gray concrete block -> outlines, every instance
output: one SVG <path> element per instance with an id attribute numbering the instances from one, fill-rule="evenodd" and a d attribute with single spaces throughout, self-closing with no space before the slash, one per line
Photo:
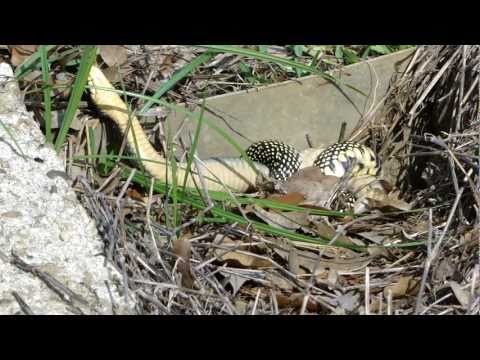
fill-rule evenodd
<path id="1" fill-rule="evenodd" d="M 247 146 L 251 143 L 234 133 L 238 131 L 251 141 L 266 139 L 278 139 L 288 142 L 301 150 L 307 147 L 305 135 L 309 135 L 315 147 L 337 141 L 343 121 L 347 124 L 347 134 L 359 120 L 373 101 L 378 101 L 385 94 L 396 67 L 400 70 L 404 68 L 413 52 L 412 48 L 392 54 L 345 67 L 339 72 L 333 74 L 369 96 L 364 96 L 343 85 L 340 90 L 329 82 L 318 76 L 309 76 L 293 81 L 288 81 L 255 89 L 208 98 L 205 103 L 206 107 L 205 116 L 230 134 L 240 145 Z M 224 155 L 229 156 L 238 156 L 237 152 L 216 133 L 205 126 L 202 129 L 198 150 L 201 157 Z M 169 117 L 175 129 L 179 128 L 185 116 L 177 111 Z M 182 136 L 188 131 L 194 134 L 196 121 L 189 121 L 182 132 Z M 199 113 L 199 109 L 193 109 L 194 112 Z"/>
<path id="2" fill-rule="evenodd" d="M 45 139 L 32 115 L 26 111 L 10 66 L 1 62 L 0 67 L 0 290 L 0 314 L 21 314 L 19 303 L 13 294 L 19 295 L 35 314 L 69 314 L 73 313 L 96 314 L 112 314 L 112 304 L 106 284 L 108 282 L 117 313 L 130 313 L 133 309 L 133 301 L 126 302 L 115 284 L 121 283 L 121 277 L 112 266 L 105 264 L 105 259 L 102 255 L 104 245 L 97 232 L 95 225 L 77 199 L 64 172 L 64 165 L 50 145 L 45 145 Z M 12 262 L 14 258 L 13 254 L 42 274 L 55 280 L 78 296 L 70 296 L 71 303 L 66 302 L 42 280 L 42 276 L 26 271 Z"/>

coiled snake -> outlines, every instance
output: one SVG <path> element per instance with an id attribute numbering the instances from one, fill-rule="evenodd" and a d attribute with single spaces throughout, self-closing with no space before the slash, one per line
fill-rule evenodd
<path id="1" fill-rule="evenodd" d="M 311 166 L 320 168 L 324 174 L 342 177 L 347 174 L 352 177 L 360 178 L 365 177 L 370 178 L 375 177 L 378 171 L 378 162 L 372 150 L 365 146 L 351 142 L 344 142 L 333 144 L 325 149 L 321 148 L 308 149 L 300 153 L 290 146 L 277 141 L 261 141 L 250 146 L 245 152 L 253 162 L 255 169 L 243 158 L 211 158 L 200 162 L 198 167 L 192 164 L 191 174 L 187 178 L 186 187 L 194 187 L 203 181 L 208 190 L 223 191 L 227 188 L 232 191 L 245 193 L 257 189 L 262 178 L 272 178 L 279 181 L 284 181 L 300 169 Z M 129 113 L 125 104 L 101 70 L 93 65 L 89 74 L 89 83 L 91 96 L 97 107 L 112 119 L 118 126 L 123 134 L 127 133 L 127 140 L 130 148 L 135 149 L 146 170 L 154 177 L 163 181 L 172 181 L 172 168 L 166 164 L 166 159 L 156 151 L 150 143 L 137 118 Z M 177 183 L 183 184 L 187 173 L 185 164 L 179 164 L 176 169 Z M 365 185 L 352 185 L 349 191 L 355 193 Z"/>

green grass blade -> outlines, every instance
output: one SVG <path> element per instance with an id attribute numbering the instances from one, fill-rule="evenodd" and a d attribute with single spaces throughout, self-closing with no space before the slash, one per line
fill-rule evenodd
<path id="1" fill-rule="evenodd" d="M 62 125 L 55 143 L 55 150 L 59 152 L 64 142 L 76 111 L 77 110 L 88 79 L 89 72 L 96 59 L 96 46 L 90 45 L 84 47 L 82 58 L 72 91 L 62 123 Z"/>
<path id="2" fill-rule="evenodd" d="M 17 80 L 21 80 L 22 78 L 33 70 L 37 69 L 40 64 L 39 64 L 41 56 L 41 53 L 38 51 L 36 51 L 21 64 L 15 69 L 15 76 Z M 47 52 L 48 52 L 58 45 L 44 45 Z"/>
<path id="3" fill-rule="evenodd" d="M 16 68 L 15 72 L 15 76 L 17 80 L 20 80 L 34 69 L 38 68 L 41 57 L 41 53 L 38 51 L 36 51 L 21 64 Z M 54 48 L 57 45 L 46 45 L 45 47 L 47 52 Z"/>
<path id="4" fill-rule="evenodd" d="M 42 45 L 39 49 L 40 56 L 41 60 L 42 74 L 43 85 L 44 99 L 44 110 L 45 134 L 47 143 L 53 143 L 52 128 L 52 113 L 51 109 L 52 105 L 51 98 L 51 86 L 49 76 L 49 71 L 50 69 L 48 59 L 48 51 L 46 46 Z"/>
<path id="5" fill-rule="evenodd" d="M 211 209 L 210 213 L 222 221 L 226 220 L 231 223 L 238 223 L 244 225 L 253 225 L 256 230 L 273 235 L 282 236 L 292 240 L 316 244 L 327 244 L 331 239 L 320 237 L 316 238 L 296 233 L 291 231 L 278 228 L 253 220 L 247 220 L 242 216 L 229 211 L 225 210 L 219 206 L 215 206 Z M 189 205 L 201 210 L 205 208 L 205 205 L 200 197 L 178 191 L 177 196 L 178 201 Z M 131 180 L 147 189 L 151 180 L 149 177 L 137 172 Z M 165 193 L 167 187 L 159 181 L 155 181 L 154 188 L 156 192 Z M 357 250 L 366 251 L 360 247 L 355 245 L 338 242 L 335 242 L 335 245 Z M 128 169 L 124 169 L 124 176 L 128 176 L 132 170 Z"/>
<path id="6" fill-rule="evenodd" d="M 176 228 L 178 224 L 178 194 L 177 171 L 177 164 L 175 156 L 175 153 L 173 145 L 173 138 L 172 134 L 171 129 L 168 122 L 166 124 L 166 145 L 167 149 L 165 149 L 168 161 L 167 166 L 170 162 L 172 176 L 171 181 L 171 195 L 173 202 L 173 228 Z"/>
<path id="7" fill-rule="evenodd" d="M 198 140 L 199 140 L 202 123 L 203 116 L 204 112 L 204 106 L 205 100 L 203 100 L 201 110 L 195 131 L 193 142 L 187 158 L 187 163 L 183 185 L 184 190 L 185 189 L 188 178 L 189 174 L 190 176 L 191 164 L 192 164 L 196 149 L 198 145 Z"/>
<path id="8" fill-rule="evenodd" d="M 295 69 L 304 71 L 321 76 L 338 86 L 343 85 L 353 90 L 366 97 L 369 97 L 364 92 L 347 83 L 329 74 L 319 70 L 311 66 L 302 64 L 295 61 L 249 49 L 242 48 L 234 46 L 222 45 L 196 45 L 199 47 L 205 48 L 212 52 L 218 52 L 222 53 L 224 52 L 233 53 L 239 55 L 251 57 L 276 63 L 282 65 L 292 67 Z"/>
<path id="9" fill-rule="evenodd" d="M 212 58 L 216 54 L 209 52 L 205 52 L 197 57 L 189 63 L 173 74 L 173 75 L 168 81 L 161 85 L 159 89 L 155 93 L 152 97 L 152 99 L 159 99 L 167 92 L 178 82 L 184 78 L 193 71 L 199 66 L 207 61 Z M 139 113 L 141 114 L 145 113 L 155 102 L 149 99 L 146 104 L 142 108 Z"/>

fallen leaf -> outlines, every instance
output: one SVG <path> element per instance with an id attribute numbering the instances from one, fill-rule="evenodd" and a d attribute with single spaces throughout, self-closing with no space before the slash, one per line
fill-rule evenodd
<path id="1" fill-rule="evenodd" d="M 240 241 L 234 241 L 230 239 L 225 237 L 222 242 L 222 246 L 232 248 L 232 250 L 222 249 L 224 248 L 218 248 L 214 250 L 214 254 L 219 261 L 228 263 L 229 264 L 237 266 L 242 266 L 248 268 L 260 268 L 271 267 L 271 263 L 269 260 L 261 258 L 252 253 L 245 250 L 240 250 L 242 242 Z"/>
<path id="2" fill-rule="evenodd" d="M 190 234 L 187 234 L 180 237 L 173 241 L 173 253 L 179 257 L 179 262 L 177 266 L 178 270 L 182 276 L 182 286 L 189 288 L 193 288 L 194 280 L 191 270 L 190 258 L 191 256 L 191 245 L 189 240 Z"/>
<path id="3" fill-rule="evenodd" d="M 14 45 L 10 46 L 11 57 L 10 62 L 11 60 L 12 65 L 17 66 L 21 65 L 22 63 L 34 53 L 35 53 L 39 45 Z"/>
<path id="4" fill-rule="evenodd" d="M 282 190 L 287 193 L 298 193 L 303 195 L 305 199 L 302 204 L 314 205 L 324 207 L 330 198 L 339 180 L 337 177 L 324 175 L 320 169 L 316 167 L 307 167 L 302 169 L 292 176 L 284 183 L 280 186 Z"/>
<path id="5" fill-rule="evenodd" d="M 248 207 L 248 211 L 253 213 L 264 221 L 272 227 L 281 228 L 289 230 L 295 230 L 299 229 L 303 226 L 309 226 L 308 213 L 303 211 L 279 212 L 272 210 L 268 211 L 257 205 L 252 205 L 254 206 Z"/>
<path id="6" fill-rule="evenodd" d="M 74 81 L 75 77 L 73 74 L 65 72 L 61 72 L 57 74 L 56 73 L 54 80 L 55 87 L 54 87 L 53 91 L 56 96 L 60 99 L 68 99 L 71 93 L 72 86 Z"/>
<path id="7" fill-rule="evenodd" d="M 278 194 L 271 195 L 266 199 L 268 200 L 275 201 L 281 203 L 292 205 L 297 205 L 305 201 L 305 196 L 300 193 L 296 192 L 292 192 L 284 195 L 276 195 Z"/>
<path id="8" fill-rule="evenodd" d="M 146 203 L 145 199 L 149 200 L 146 198 L 140 193 L 135 189 L 128 189 L 127 192 L 128 196 L 133 199 L 139 201 L 144 202 Z"/>
<path id="9" fill-rule="evenodd" d="M 419 288 L 419 281 L 411 276 L 402 276 L 399 280 L 392 284 L 384 288 L 384 295 L 386 299 L 390 290 L 393 299 L 403 297 L 407 295 L 414 295 L 418 292 Z"/>
<path id="10" fill-rule="evenodd" d="M 361 232 L 356 234 L 376 244 L 383 244 L 383 243 L 387 236 L 379 234 L 377 231 L 370 231 L 368 232 Z"/>
<path id="11" fill-rule="evenodd" d="M 229 285 L 231 286 L 232 290 L 232 295 L 235 296 L 240 289 L 246 282 L 250 280 L 250 279 L 244 276 L 238 275 L 230 272 L 220 271 L 220 272 L 224 277 L 224 286 Z"/>
<path id="12" fill-rule="evenodd" d="M 295 263 L 299 265 L 294 268 L 299 269 L 296 275 L 300 275 L 304 273 L 303 268 L 312 274 L 315 269 L 315 275 L 319 275 L 326 270 L 335 270 L 341 272 L 346 272 L 357 271 L 367 266 L 374 258 L 370 256 L 365 256 L 346 249 L 342 249 L 343 254 L 348 254 L 348 258 L 338 256 L 340 253 L 336 255 L 326 251 L 319 260 L 317 252 L 297 250 L 295 252 Z M 289 261 L 289 257 L 292 251 L 276 247 L 272 249 L 286 261 Z M 331 256 L 330 259 L 327 254 Z"/>
<path id="13" fill-rule="evenodd" d="M 336 301 L 337 305 L 347 312 L 351 312 L 355 310 L 359 305 L 359 295 L 358 293 L 348 292 L 350 293 L 343 294 L 336 297 L 334 301 Z"/>
<path id="14" fill-rule="evenodd" d="M 450 258 L 446 257 L 446 258 L 441 259 L 436 267 L 435 266 L 432 273 L 432 277 L 435 282 L 441 283 L 445 283 L 446 280 L 452 278 L 455 272 L 455 266 L 453 262 Z"/>
<path id="15" fill-rule="evenodd" d="M 276 294 L 278 306 L 282 309 L 286 308 L 301 309 L 304 299 L 304 295 L 301 293 L 296 293 L 288 295 L 289 296 L 279 293 Z M 307 303 L 306 309 L 310 312 L 318 312 L 321 308 L 319 304 L 310 297 Z"/>
<path id="16" fill-rule="evenodd" d="M 468 306 L 470 301 L 470 296 L 469 292 L 465 289 L 464 288 L 463 290 L 461 285 L 454 281 L 450 281 L 449 284 L 455 296 L 458 301 L 462 306 L 465 310 Z"/>
<path id="17" fill-rule="evenodd" d="M 98 45 L 99 53 L 102 58 L 106 64 L 110 67 L 115 67 L 119 66 L 123 64 L 127 61 L 127 50 L 125 47 L 117 45 Z"/>
<path id="18" fill-rule="evenodd" d="M 42 73 L 40 70 L 33 69 L 33 70 L 29 72 L 24 75 L 22 80 L 27 83 L 33 82 L 37 81 L 41 79 Z"/>
<path id="19" fill-rule="evenodd" d="M 272 272 L 268 271 L 266 274 L 265 279 L 266 280 L 270 282 L 270 286 L 273 288 L 279 289 L 283 291 L 289 291 L 293 290 L 293 285 L 282 276 L 273 271 Z"/>
<path id="20" fill-rule="evenodd" d="M 335 236 L 336 236 L 336 231 L 333 227 L 322 220 L 323 221 L 319 221 L 315 222 L 315 229 L 318 235 L 322 237 L 327 239 L 331 239 Z M 351 238 L 344 235 L 338 235 L 337 238 L 338 242 L 341 243 L 351 244 L 355 244 L 355 243 Z"/>

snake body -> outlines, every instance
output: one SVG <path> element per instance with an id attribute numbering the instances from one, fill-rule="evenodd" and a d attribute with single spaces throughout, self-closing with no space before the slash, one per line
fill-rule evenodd
<path id="1" fill-rule="evenodd" d="M 212 158 L 202 161 L 198 161 L 193 164 L 189 176 L 185 164 L 177 164 L 176 173 L 177 183 L 182 184 L 187 176 L 186 187 L 192 187 L 199 186 L 202 182 L 208 190 L 223 191 L 227 188 L 232 191 L 243 193 L 258 189 L 258 185 L 261 180 L 269 177 L 280 181 L 284 181 L 301 168 L 312 166 L 318 167 L 327 175 L 342 177 L 348 172 L 351 177 L 374 177 L 378 170 L 378 164 L 374 152 L 366 146 L 350 142 L 344 142 L 333 144 L 325 149 L 321 148 L 308 149 L 300 153 L 290 146 L 277 141 L 271 140 L 256 143 L 250 146 L 246 151 L 247 156 L 253 161 L 253 168 L 246 159 L 238 158 Z M 147 171 L 154 177 L 163 181 L 171 182 L 173 177 L 171 166 L 168 166 L 166 159 L 153 148 L 136 116 L 129 114 L 127 107 L 109 81 L 98 67 L 92 66 L 89 75 L 90 94 L 97 107 L 115 122 L 123 134 L 127 134 L 127 140 L 130 148 L 135 149 L 138 157 Z M 362 187 L 358 185 L 354 191 L 358 191 Z"/>

